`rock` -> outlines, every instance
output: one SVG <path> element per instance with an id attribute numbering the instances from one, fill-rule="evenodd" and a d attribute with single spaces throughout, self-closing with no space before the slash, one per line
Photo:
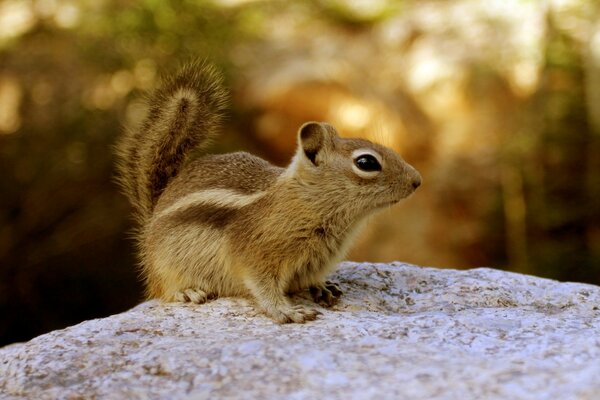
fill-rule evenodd
<path id="1" fill-rule="evenodd" d="M 148 301 L 126 312 L 106 318 L 93 320 L 0 349 L 0 391 L 2 399 L 155 398 L 175 399 L 250 398 L 288 399 L 351 398 L 469 399 L 474 398 L 549 399 L 597 398 L 600 388 L 600 287 L 574 283 L 565 283 L 491 269 L 461 271 L 418 267 L 399 263 L 377 264 L 343 263 L 334 277 L 345 293 L 339 304 L 323 313 L 318 320 L 302 325 L 277 325 L 257 312 L 243 299 L 218 299 L 203 305 L 162 304 L 156 301 Z M 308 294 L 295 299 L 309 304 Z"/>

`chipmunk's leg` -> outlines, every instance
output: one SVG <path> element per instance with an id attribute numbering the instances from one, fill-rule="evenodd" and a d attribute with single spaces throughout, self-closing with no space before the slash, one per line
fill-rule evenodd
<path id="1" fill-rule="evenodd" d="M 187 288 L 187 289 L 179 291 L 174 294 L 174 300 L 180 302 L 190 302 L 198 304 L 202 304 L 206 302 L 209 298 L 209 294 L 201 289 L 199 288 Z"/>
<path id="2" fill-rule="evenodd" d="M 270 317 L 279 323 L 302 323 L 316 319 L 317 315 L 320 314 L 317 310 L 300 305 L 293 305 L 285 295 L 285 289 L 287 286 L 287 278 L 276 274 L 264 274 L 264 269 L 262 274 L 247 274 L 245 281 L 246 286 L 257 302 L 260 308 Z"/>
<path id="3" fill-rule="evenodd" d="M 310 286 L 309 289 L 311 295 L 314 301 L 319 304 L 322 304 L 328 307 L 332 306 L 338 302 L 340 296 L 344 293 L 340 289 L 337 283 L 334 283 L 330 281 L 325 281 L 325 282 L 315 285 Z"/>

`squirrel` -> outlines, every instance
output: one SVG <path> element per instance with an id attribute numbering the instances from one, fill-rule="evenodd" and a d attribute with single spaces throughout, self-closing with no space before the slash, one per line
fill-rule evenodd
<path id="1" fill-rule="evenodd" d="M 194 61 L 182 67 L 176 75 L 166 78 L 150 97 L 148 113 L 138 129 L 125 130 L 116 146 L 118 182 L 131 203 L 135 219 L 139 226 L 135 233 L 139 252 L 142 278 L 145 282 L 148 297 L 171 301 L 201 303 L 219 296 L 247 297 L 254 300 L 259 309 L 278 323 L 301 323 L 315 319 L 320 312 L 311 307 L 293 304 L 288 294 L 308 289 L 315 302 L 327 306 L 333 305 L 342 293 L 337 285 L 325 280 L 344 256 L 367 217 L 396 203 L 414 192 L 421 183 L 420 174 L 391 149 L 363 139 L 341 138 L 332 125 L 321 122 L 308 122 L 299 127 L 297 150 L 287 168 L 277 167 L 260 158 L 245 152 L 201 156 L 191 160 L 190 152 L 204 148 L 217 136 L 228 102 L 228 94 L 224 88 L 222 76 L 207 61 Z"/>

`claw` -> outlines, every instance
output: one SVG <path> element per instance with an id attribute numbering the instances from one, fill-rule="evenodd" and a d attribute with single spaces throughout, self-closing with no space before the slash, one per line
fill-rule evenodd
<path id="1" fill-rule="evenodd" d="M 327 281 L 323 284 L 315 285 L 309 288 L 310 293 L 313 299 L 316 303 L 325 305 L 326 306 L 331 306 L 335 304 L 340 296 L 341 296 L 342 292 L 336 284 L 329 281 Z"/>
<path id="2" fill-rule="evenodd" d="M 311 321 L 316 319 L 321 313 L 316 310 L 309 308 L 307 308 L 301 305 L 297 305 L 292 307 L 286 307 L 282 309 L 277 309 L 273 311 L 268 313 L 275 321 L 281 324 L 288 323 L 304 323 L 307 321 Z"/>
<path id="3" fill-rule="evenodd" d="M 344 292 L 340 289 L 338 284 L 330 281 L 326 281 L 325 283 L 325 287 L 330 291 L 335 298 L 340 297 L 343 293 Z"/>
<path id="4" fill-rule="evenodd" d="M 175 301 L 182 302 L 190 302 L 198 304 L 202 304 L 206 302 L 209 298 L 208 294 L 204 291 L 198 288 L 189 288 L 184 290 L 177 292 L 174 296 Z"/>

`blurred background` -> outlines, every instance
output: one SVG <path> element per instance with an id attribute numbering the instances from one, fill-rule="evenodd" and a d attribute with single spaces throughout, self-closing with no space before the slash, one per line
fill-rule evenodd
<path id="1" fill-rule="evenodd" d="M 77 322 L 126 310 L 143 299 L 136 274 L 129 206 L 114 183 L 113 143 L 123 126 L 135 126 L 144 116 L 143 92 L 155 87 L 163 71 L 173 71 L 183 60 L 196 56 L 211 58 L 224 72 L 233 101 L 223 137 L 212 151 L 248 150 L 284 167 L 294 150 L 297 127 L 306 120 L 329 121 L 345 136 L 362 136 L 394 148 L 422 173 L 424 184 L 412 197 L 374 219 L 347 258 L 372 261 L 400 260 L 426 266 L 461 268 L 488 266 L 567 281 L 600 283 L 600 4 L 595 0 L 416 0 L 311 0 L 303 1 L 193 0 L 3 0 L 0 11 L 0 345 L 22 340 Z"/>

